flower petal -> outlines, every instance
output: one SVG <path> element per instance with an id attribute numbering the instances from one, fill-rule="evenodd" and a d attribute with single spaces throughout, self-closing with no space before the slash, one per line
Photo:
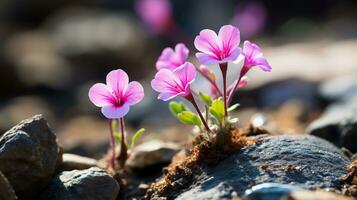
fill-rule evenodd
<path id="1" fill-rule="evenodd" d="M 216 58 L 216 57 L 209 54 L 203 53 L 199 53 L 201 52 L 197 53 L 196 52 L 196 56 L 200 63 L 206 65 L 208 65 L 220 63 L 220 60 Z"/>
<path id="2" fill-rule="evenodd" d="M 119 69 L 109 72 L 106 78 L 106 82 L 108 87 L 114 92 L 117 97 L 121 97 L 122 95 L 125 91 L 128 85 L 129 80 L 128 76 L 125 71 L 121 70 L 122 69 Z"/>
<path id="3" fill-rule="evenodd" d="M 161 93 L 173 92 L 177 92 L 178 86 L 180 83 L 180 82 L 176 76 L 171 70 L 167 69 L 161 69 L 156 73 L 155 78 L 151 81 L 151 85 L 154 90 Z"/>
<path id="4" fill-rule="evenodd" d="M 218 34 L 218 37 L 222 45 L 221 46 L 223 51 L 226 52 L 230 52 L 227 54 L 229 54 L 237 48 L 238 48 L 240 41 L 240 34 L 239 29 L 231 25 L 224 25 L 226 26 L 222 26 Z"/>
<path id="5" fill-rule="evenodd" d="M 184 88 L 189 84 L 193 82 L 195 80 L 196 74 L 196 70 L 195 66 L 191 63 L 190 62 L 186 62 L 174 71 L 174 72 L 177 76 L 181 82 L 181 86 Z"/>
<path id="6" fill-rule="evenodd" d="M 258 67 L 262 69 L 264 71 L 269 72 L 273 69 L 272 68 L 265 57 L 263 57 L 263 55 L 262 51 L 259 46 L 255 44 L 245 40 L 243 50 L 243 54 L 245 58 L 244 67 L 241 69 L 246 73 L 250 68 L 254 67 Z"/>
<path id="7" fill-rule="evenodd" d="M 185 63 L 187 59 L 189 54 L 189 49 L 184 45 L 186 44 L 180 43 L 175 46 L 175 50 L 177 57 L 181 64 Z"/>
<path id="8" fill-rule="evenodd" d="M 184 44 L 180 43 L 175 46 L 175 51 L 171 48 L 165 48 L 156 63 L 156 68 L 159 70 L 163 68 L 167 68 L 171 70 L 173 70 L 184 63 L 185 63 L 188 57 L 189 51 L 187 47 Z"/>
<path id="9" fill-rule="evenodd" d="M 159 70 L 162 68 L 170 68 L 174 69 L 172 62 L 172 57 L 173 57 L 175 53 L 172 48 L 166 47 L 162 52 L 156 63 L 156 67 L 158 71 Z"/>
<path id="10" fill-rule="evenodd" d="M 211 30 L 207 29 L 203 29 L 198 36 L 197 35 L 194 41 L 195 48 L 202 52 L 208 54 L 218 57 L 219 55 L 220 49 L 220 45 L 221 45 L 217 36 L 215 32 Z"/>
<path id="11" fill-rule="evenodd" d="M 106 85 L 102 83 L 98 83 L 94 85 L 89 89 L 88 97 L 89 96 L 90 101 L 94 104 L 99 107 L 105 106 L 112 105 L 112 102 L 115 101 L 113 96 Z"/>
<path id="12" fill-rule="evenodd" d="M 240 54 L 240 48 L 235 48 L 229 55 L 219 62 L 220 63 L 224 63 L 230 61 L 236 61 Z"/>
<path id="13" fill-rule="evenodd" d="M 102 107 L 101 111 L 106 118 L 111 119 L 116 119 L 120 118 L 124 116 L 128 113 L 130 108 L 128 104 L 124 104 L 120 107 L 112 106 L 106 106 Z"/>
<path id="14" fill-rule="evenodd" d="M 179 95 L 179 93 L 160 93 L 158 97 L 158 99 L 165 101 L 171 100 L 172 99 Z"/>
<path id="15" fill-rule="evenodd" d="M 242 53 L 247 57 L 250 59 L 254 58 L 258 56 L 261 56 L 262 55 L 262 51 L 260 47 L 255 44 L 250 42 L 251 41 L 245 41 L 243 47 Z"/>
<path id="16" fill-rule="evenodd" d="M 124 101 L 130 105 L 133 105 L 139 103 L 144 97 L 144 90 L 142 86 L 139 82 L 135 81 L 131 82 L 130 82 L 127 88 L 126 92 L 124 96 L 125 100 Z"/>
<path id="17" fill-rule="evenodd" d="M 257 68 L 258 67 L 264 71 L 267 72 L 271 72 L 272 68 L 266 59 L 267 58 L 261 57 L 257 58 L 256 58 L 255 62 Z"/>

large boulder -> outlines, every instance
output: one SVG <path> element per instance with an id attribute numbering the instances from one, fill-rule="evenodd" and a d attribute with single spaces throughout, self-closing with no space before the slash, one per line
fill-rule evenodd
<path id="1" fill-rule="evenodd" d="M 39 200 L 45 200 L 49 199 L 54 200 L 84 200 L 82 199 L 91 200 L 115 200 L 119 192 L 119 185 L 114 178 L 113 178 L 105 171 L 97 167 L 93 167 L 85 170 L 80 170 L 66 171 L 61 173 L 54 177 L 49 185 L 43 192 L 40 196 Z"/>
<path id="2" fill-rule="evenodd" d="M 347 165 L 351 162 L 342 152 L 333 145 L 326 141 L 313 136 L 304 135 L 286 136 L 262 136 L 255 145 L 244 148 L 239 152 L 228 157 L 217 165 L 204 167 L 203 172 L 196 176 L 194 183 L 185 191 L 180 191 L 176 199 L 232 199 L 232 194 L 237 193 L 240 197 L 248 189 L 255 185 L 268 182 L 273 183 L 288 184 L 306 189 L 329 188 L 340 189 L 341 185 L 339 178 L 343 175 L 347 173 Z"/>
<path id="3" fill-rule="evenodd" d="M 357 143 L 354 141 L 357 141 L 357 105 L 356 101 L 349 100 L 344 102 L 334 104 L 328 107 L 322 115 L 321 117 L 311 123 L 307 129 L 307 132 L 312 135 L 318 136 L 327 140 L 331 142 L 340 147 L 344 147 L 355 153 L 357 152 Z"/>
<path id="4" fill-rule="evenodd" d="M 342 100 L 350 97 L 357 93 L 357 77 L 354 73 L 354 75 L 350 75 L 340 76 L 336 78 L 327 80 L 320 85 L 318 89 L 320 96 L 324 99 L 328 101 L 331 101 Z"/>
<path id="5" fill-rule="evenodd" d="M 3 175 L 0 170 L 0 199 L 3 200 L 16 200 L 17 198 L 13 189 L 4 175 Z"/>
<path id="6" fill-rule="evenodd" d="M 0 169 L 7 178 L 13 187 L 17 195 L 22 199 L 33 199 L 49 182 L 61 160 L 61 156 L 60 149 L 56 142 L 56 137 L 48 126 L 47 122 L 42 115 L 36 115 L 34 117 L 24 120 L 14 127 L 5 133 L 0 138 Z"/>

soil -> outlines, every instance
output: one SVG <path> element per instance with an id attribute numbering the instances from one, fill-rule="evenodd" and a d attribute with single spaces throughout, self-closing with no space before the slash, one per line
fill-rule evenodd
<path id="1" fill-rule="evenodd" d="M 354 160 L 348 167 L 348 174 L 344 175 L 341 179 L 344 184 L 343 188 L 342 190 L 343 194 L 357 198 L 357 160 Z"/>
<path id="2" fill-rule="evenodd" d="M 226 131 L 217 133 L 210 141 L 206 140 L 203 135 L 198 135 L 193 141 L 188 151 L 184 154 L 180 153 L 174 157 L 172 162 L 168 167 L 164 169 L 164 174 L 162 179 L 157 182 L 152 184 L 147 191 L 144 199 L 151 199 L 152 196 L 171 199 L 178 195 L 178 192 L 189 187 L 195 179 L 195 175 L 200 174 L 203 166 L 208 165 L 215 165 L 230 155 L 237 152 L 242 148 L 255 143 L 255 139 L 249 136 L 267 133 L 267 131 L 262 129 L 256 129 L 251 127 L 246 130 L 229 127 Z"/>

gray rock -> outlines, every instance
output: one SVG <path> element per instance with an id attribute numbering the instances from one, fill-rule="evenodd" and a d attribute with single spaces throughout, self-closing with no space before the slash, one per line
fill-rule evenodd
<path id="1" fill-rule="evenodd" d="M 321 191 L 296 191 L 291 193 L 281 200 L 355 200 L 355 198 L 345 196 L 331 192 Z"/>
<path id="2" fill-rule="evenodd" d="M 343 99 L 354 94 L 357 94 L 357 76 L 355 75 L 349 75 L 347 76 L 341 76 L 331 80 L 329 80 L 321 84 L 318 89 L 320 95 L 325 99 L 330 101 L 334 101 Z"/>
<path id="3" fill-rule="evenodd" d="M 56 137 L 48 126 L 47 122 L 40 114 L 26 120 L 24 120 L 1 136 L 0 141 L 0 169 L 7 178 L 13 187 L 17 195 L 21 198 L 30 199 L 37 195 L 37 193 L 47 185 L 61 160 L 60 150 L 56 142 Z"/>
<path id="4" fill-rule="evenodd" d="M 0 199 L 3 200 L 13 200 L 17 199 L 17 198 L 13 189 L 8 181 L 4 175 L 3 175 L 0 170 Z"/>
<path id="5" fill-rule="evenodd" d="M 130 156 L 126 162 L 126 166 L 132 169 L 140 170 L 157 165 L 170 163 L 170 162 L 172 158 L 180 149 L 180 145 L 174 143 L 164 142 L 157 140 L 153 140 L 136 146 L 130 154 Z"/>
<path id="6" fill-rule="evenodd" d="M 46 32 L 38 31 L 34 31 L 23 32 L 19 34 L 15 34 L 6 42 L 6 57 L 8 61 L 16 71 L 19 80 L 29 88 L 40 85 L 45 85 L 52 88 L 59 89 L 64 89 L 73 85 L 73 69 L 68 62 L 68 61 L 63 58 L 61 54 L 58 54 Z M 55 74 L 55 76 L 49 76 L 49 74 Z M 28 72 L 31 72 L 31 76 L 29 76 Z"/>
<path id="7" fill-rule="evenodd" d="M 176 199 L 185 199 L 189 198 L 200 199 L 231 199 L 233 191 L 241 195 L 248 189 L 255 185 L 270 182 L 294 185 L 305 189 L 328 188 L 341 188 L 339 178 L 348 171 L 346 167 L 351 161 L 344 156 L 342 152 L 329 142 L 312 136 L 305 135 L 285 136 L 270 136 L 262 137 L 260 141 L 255 145 L 242 149 L 241 152 L 230 156 L 215 166 L 205 167 L 202 173 L 196 177 L 195 181 L 190 188 L 180 194 Z"/>
<path id="8" fill-rule="evenodd" d="M 59 167 L 59 171 L 64 171 L 79 170 L 88 169 L 88 168 L 97 166 L 97 160 L 90 158 L 77 155 L 76 154 L 64 153 L 62 157 L 63 159 L 63 161 Z"/>
<path id="9" fill-rule="evenodd" d="M 94 167 L 84 170 L 76 170 L 63 172 L 54 177 L 51 182 L 48 186 L 43 192 L 40 196 L 39 200 L 45 200 L 49 199 L 54 200 L 80 200 L 84 199 L 89 200 L 116 200 L 119 190 L 119 186 L 115 179 L 113 178 L 105 171 L 96 167 Z"/>
<path id="10" fill-rule="evenodd" d="M 352 155 L 351 159 L 352 161 L 357 160 L 357 153 L 356 153 Z"/>
<path id="11" fill-rule="evenodd" d="M 281 80 L 268 83 L 264 85 L 257 89 L 258 99 L 258 105 L 270 108 L 279 106 L 287 102 L 292 100 L 296 100 L 303 103 L 305 109 L 309 109 L 309 110 L 318 108 L 319 104 L 318 100 L 317 89 L 315 83 L 303 79 L 291 78 Z"/>
<path id="12" fill-rule="evenodd" d="M 331 142 L 340 147 L 345 147 L 355 154 L 357 151 L 357 143 L 354 141 L 357 141 L 357 103 L 348 101 L 343 103 L 337 103 L 332 105 L 327 108 L 320 118 L 312 122 L 307 129 L 307 132 L 312 135 L 318 136 L 327 140 Z"/>
<path id="13" fill-rule="evenodd" d="M 244 195 L 244 199 L 251 200 L 281 200 L 281 198 L 287 195 L 292 192 L 296 191 L 300 191 L 304 189 L 295 186 L 282 184 L 272 183 L 264 183 L 252 187 L 251 189 L 246 190 Z"/>

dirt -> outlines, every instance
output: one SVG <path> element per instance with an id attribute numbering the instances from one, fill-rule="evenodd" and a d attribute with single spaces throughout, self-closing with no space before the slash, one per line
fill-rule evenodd
<path id="1" fill-rule="evenodd" d="M 247 130 L 233 128 L 229 128 L 228 131 L 217 133 L 215 137 L 213 137 L 211 141 L 206 141 L 202 135 L 198 135 L 193 141 L 189 149 L 185 155 L 181 153 L 174 157 L 173 162 L 165 169 L 163 178 L 150 186 L 145 196 L 145 199 L 149 199 L 153 196 L 166 198 L 170 199 L 176 196 L 178 192 L 189 187 L 195 179 L 195 175 L 200 174 L 202 169 L 206 165 L 214 165 L 230 155 L 237 152 L 242 148 L 255 143 L 255 139 L 246 136 L 251 135 L 256 135 L 266 133 L 266 131 L 262 129 L 255 129 L 251 127 Z"/>
<path id="2" fill-rule="evenodd" d="M 344 184 L 343 188 L 342 190 L 343 194 L 357 198 L 357 160 L 355 160 L 348 166 L 348 170 L 349 172 L 341 178 L 341 179 Z"/>

